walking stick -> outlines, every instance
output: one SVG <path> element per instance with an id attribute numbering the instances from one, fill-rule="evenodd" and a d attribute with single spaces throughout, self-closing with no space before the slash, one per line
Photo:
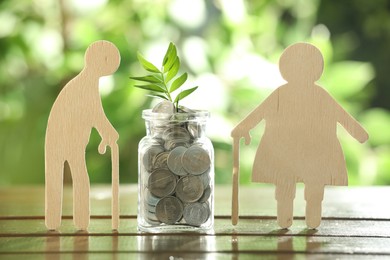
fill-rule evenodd
<path id="1" fill-rule="evenodd" d="M 234 137 L 233 138 L 233 160 L 232 191 L 232 214 L 231 221 L 232 219 L 232 224 L 235 225 L 238 223 L 239 213 L 239 201 L 238 197 L 239 187 L 239 152 L 240 138 Z"/>
<path id="2" fill-rule="evenodd" d="M 112 228 L 113 230 L 117 230 L 119 225 L 119 151 L 118 144 L 115 143 L 111 148 L 112 174 L 112 224 Z"/>

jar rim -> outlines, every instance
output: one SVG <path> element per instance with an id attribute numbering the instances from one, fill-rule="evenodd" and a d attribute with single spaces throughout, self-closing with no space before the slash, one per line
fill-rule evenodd
<path id="1" fill-rule="evenodd" d="M 152 109 L 147 109 L 142 111 L 142 118 L 146 120 L 155 120 L 176 121 L 191 121 L 208 120 L 210 116 L 210 112 L 206 110 L 192 110 L 192 112 L 182 112 L 173 114 L 152 112 Z"/>

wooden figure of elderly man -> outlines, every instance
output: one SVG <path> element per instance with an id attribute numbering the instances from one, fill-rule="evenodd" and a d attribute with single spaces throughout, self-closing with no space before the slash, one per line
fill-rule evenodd
<path id="1" fill-rule="evenodd" d="M 272 183 L 276 185 L 275 196 L 277 203 L 277 221 L 280 227 L 287 228 L 292 225 L 293 215 L 293 202 L 295 195 L 297 182 L 303 182 L 305 186 L 306 214 L 306 222 L 308 227 L 315 228 L 320 225 L 321 219 L 322 203 L 325 185 L 347 185 L 347 171 L 343 154 L 336 132 L 338 123 L 342 125 L 352 137 L 362 143 L 368 139 L 368 134 L 357 121 L 340 106 L 323 88 L 315 84 L 323 72 L 323 57 L 319 50 L 311 44 L 299 43 L 286 48 L 279 61 L 280 74 L 288 83 L 276 89 L 276 90 L 233 129 L 232 134 L 234 141 L 234 150 L 238 149 L 240 137 L 244 137 L 248 145 L 251 140 L 249 131 L 264 119 L 266 123 L 264 133 L 256 154 L 253 166 L 252 181 L 257 182 Z M 238 218 L 238 203 L 233 203 L 233 224 L 238 221 L 234 219 L 235 214 Z M 237 176 L 232 176 L 237 179 L 234 184 L 238 186 Z M 238 198 L 234 195 L 233 200 Z"/>
<path id="2" fill-rule="evenodd" d="M 46 131 L 45 150 L 45 195 L 46 199 L 45 212 L 45 222 L 48 229 L 57 229 L 61 222 L 63 179 L 64 164 L 67 160 L 70 167 L 73 186 L 73 201 L 74 223 L 78 229 L 86 230 L 89 224 L 90 218 L 89 193 L 90 187 L 85 158 L 85 150 L 90 138 L 91 129 L 96 128 L 102 138 L 98 151 L 102 154 L 106 152 L 106 147 L 110 146 L 111 150 L 113 173 L 113 187 L 117 187 L 113 191 L 113 230 L 118 227 L 118 208 L 117 204 L 118 196 L 117 186 L 118 182 L 118 149 L 117 144 L 118 134 L 105 115 L 99 95 L 99 77 L 113 74 L 120 65 L 120 54 L 115 45 L 107 41 L 96 41 L 89 46 L 85 54 L 85 65 L 82 71 L 63 88 L 56 100 L 51 110 Z"/>

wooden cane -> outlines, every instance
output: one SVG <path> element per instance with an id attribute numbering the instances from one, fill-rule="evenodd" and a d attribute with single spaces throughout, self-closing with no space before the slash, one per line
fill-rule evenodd
<path id="1" fill-rule="evenodd" d="M 233 161 L 232 190 L 232 214 L 231 221 L 232 219 L 232 224 L 235 225 L 238 223 L 239 213 L 239 201 L 238 197 L 239 189 L 239 149 L 240 141 L 239 143 L 240 138 L 233 138 Z"/>
<path id="2" fill-rule="evenodd" d="M 117 144 L 116 144 L 111 147 L 112 174 L 112 228 L 113 230 L 117 230 L 119 226 L 119 149 Z"/>

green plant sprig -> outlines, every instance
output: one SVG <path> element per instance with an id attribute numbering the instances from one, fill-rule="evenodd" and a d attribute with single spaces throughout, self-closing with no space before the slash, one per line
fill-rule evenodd
<path id="1" fill-rule="evenodd" d="M 179 101 L 183 99 L 189 95 L 196 90 L 198 86 L 188 89 L 181 91 L 173 100 L 172 93 L 177 90 L 186 82 L 188 75 L 186 72 L 175 78 L 179 71 L 180 65 L 180 60 L 177 54 L 177 50 L 175 45 L 171 42 L 167 50 L 163 59 L 161 69 L 159 69 L 154 65 L 150 62 L 146 60 L 140 52 L 137 53 L 137 57 L 140 63 L 144 69 L 150 73 L 149 75 L 138 77 L 129 77 L 131 79 L 147 83 L 142 85 L 134 85 L 135 87 L 151 91 L 152 92 L 148 96 L 159 98 L 171 101 L 175 106 L 177 112 L 179 105 Z"/>

